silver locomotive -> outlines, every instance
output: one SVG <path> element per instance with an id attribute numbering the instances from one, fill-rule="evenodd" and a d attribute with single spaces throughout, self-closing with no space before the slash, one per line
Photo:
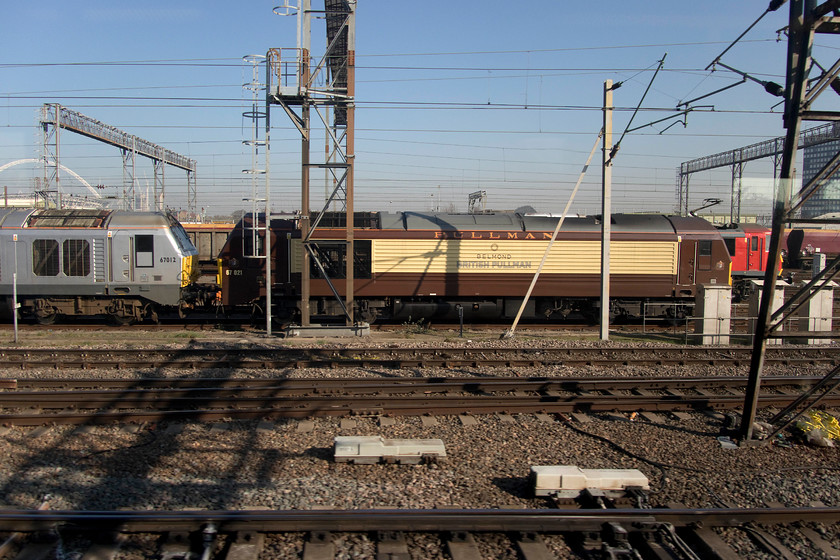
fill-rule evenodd
<path id="1" fill-rule="evenodd" d="M 177 219 L 164 213 L 100 210 L 0 209 L 0 295 L 7 304 L 4 309 L 12 310 L 15 287 L 21 316 L 32 316 L 40 324 L 51 324 L 60 316 L 107 316 L 120 325 L 149 319 L 157 321 L 159 310 L 176 309 L 182 314 L 201 303 L 201 293 L 193 286 L 198 274 L 196 266 L 198 252 Z"/>

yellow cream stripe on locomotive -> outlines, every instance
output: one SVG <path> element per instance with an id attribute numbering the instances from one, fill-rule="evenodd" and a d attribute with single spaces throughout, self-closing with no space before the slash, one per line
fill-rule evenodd
<path id="1" fill-rule="evenodd" d="M 447 239 L 430 240 L 416 239 L 373 239 L 371 248 L 372 258 L 371 271 L 375 274 L 400 273 L 532 273 L 536 271 L 547 247 L 548 241 L 467 240 Z M 612 241 L 610 274 L 638 274 L 642 267 L 645 274 L 676 275 L 678 268 L 678 241 Z M 543 269 L 544 274 L 600 274 L 600 241 L 563 240 L 554 244 Z M 292 271 L 300 273 L 301 243 L 297 240 L 293 243 Z"/>
<path id="2" fill-rule="evenodd" d="M 534 241 L 524 243 L 520 241 L 424 240 L 372 240 L 372 272 L 376 274 L 389 273 L 499 273 L 534 272 L 542 259 L 548 242 Z M 647 274 L 677 275 L 678 257 L 678 242 L 638 241 L 612 241 L 611 246 L 610 274 L 638 274 L 641 265 Z M 600 241 L 576 241 L 564 240 L 554 244 L 543 269 L 545 274 L 596 274 L 600 272 Z"/>

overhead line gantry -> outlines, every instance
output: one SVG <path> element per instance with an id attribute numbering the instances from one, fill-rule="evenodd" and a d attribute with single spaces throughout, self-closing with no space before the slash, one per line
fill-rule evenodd
<path id="1" fill-rule="evenodd" d="M 169 165 L 187 171 L 187 204 L 189 212 L 196 212 L 196 161 L 139 137 L 57 104 L 43 104 L 41 111 L 40 123 L 43 133 L 44 162 L 45 166 L 44 190 L 49 192 L 54 188 L 61 207 L 60 175 L 60 151 L 59 130 L 65 129 L 87 137 L 119 148 L 122 154 L 124 179 L 125 197 L 128 202 L 127 209 L 134 210 L 134 199 L 136 156 L 139 155 L 154 160 L 154 194 L 156 211 L 164 211 L 165 183 L 165 166 Z"/>
<path id="2" fill-rule="evenodd" d="M 741 181 L 744 163 L 768 157 L 774 157 L 774 179 L 778 177 L 782 156 L 785 146 L 785 136 L 772 139 L 681 163 L 678 173 L 678 181 L 679 211 L 681 215 L 688 215 L 690 206 L 689 197 L 689 183 L 691 174 L 703 171 L 730 166 L 732 171 L 730 217 L 730 221 L 734 223 L 741 222 Z M 798 148 L 805 148 L 822 144 L 840 139 L 840 122 L 829 122 L 819 126 L 804 130 L 799 134 Z"/>

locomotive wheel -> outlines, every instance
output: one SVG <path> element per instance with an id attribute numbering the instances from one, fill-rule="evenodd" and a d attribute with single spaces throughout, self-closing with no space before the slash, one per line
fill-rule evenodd
<path id="1" fill-rule="evenodd" d="M 379 316 L 379 310 L 374 308 L 369 308 L 364 310 L 357 312 L 357 318 L 366 323 L 372 324 L 376 321 Z"/>
<path id="2" fill-rule="evenodd" d="M 35 320 L 38 324 L 43 325 L 50 325 L 54 324 L 58 316 L 58 314 L 54 312 L 39 311 L 34 314 Z"/>
<path id="3" fill-rule="evenodd" d="M 132 315 L 131 317 L 114 314 L 109 315 L 109 317 L 112 322 L 117 326 L 124 326 L 131 325 L 135 323 L 135 319 Z"/>
<path id="4" fill-rule="evenodd" d="M 250 318 L 250 324 L 253 328 L 259 325 L 262 320 L 264 324 L 265 318 L 263 307 L 257 302 L 252 303 Z"/>

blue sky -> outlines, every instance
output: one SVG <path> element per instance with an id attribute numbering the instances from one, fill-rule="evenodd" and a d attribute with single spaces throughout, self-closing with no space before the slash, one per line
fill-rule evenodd
<path id="1" fill-rule="evenodd" d="M 600 127 L 603 82 L 608 79 L 625 83 L 614 95 L 616 139 L 623 131 L 656 66 L 667 52 L 665 63 L 634 122 L 634 127 L 670 115 L 676 104 L 741 80 L 723 67 L 711 73 L 703 69 L 765 10 L 768 1 L 689 3 L 654 0 L 646 2 L 441 2 L 408 3 L 360 0 L 357 10 L 356 208 L 360 210 L 466 210 L 468 193 L 485 189 L 489 209 L 512 209 L 527 203 L 542 212 L 561 212 Z M 0 164 L 40 155 L 41 137 L 35 116 L 43 103 L 58 103 L 197 160 L 198 205 L 214 215 L 250 207 L 251 179 L 241 171 L 250 167 L 250 122 L 241 115 L 250 105 L 250 94 L 242 88 L 252 73 L 241 57 L 296 45 L 295 19 L 272 14 L 275 2 L 125 2 L 45 0 L 6 6 L 0 39 Z M 752 81 L 700 102 L 715 109 L 690 113 L 686 126 L 661 124 L 626 135 L 613 172 L 615 211 L 673 211 L 679 163 L 783 135 L 780 101 Z M 766 16 L 722 61 L 762 79 L 784 83 L 785 41 L 777 42 L 777 30 L 787 25 L 788 5 Z M 271 169 L 274 210 L 299 209 L 299 135 L 279 108 L 272 109 Z M 66 133 L 61 136 L 62 163 L 112 196 L 122 191 L 122 160 L 118 150 Z M 692 206 L 710 196 L 729 197 L 729 169 L 692 177 Z M 590 213 L 599 211 L 600 169 L 592 165 L 572 211 Z M 0 184 L 13 192 L 29 192 L 41 168 L 21 164 L 0 173 Z M 181 171 L 167 169 L 166 203 L 173 208 L 185 208 L 186 182 Z M 773 173 L 770 162 L 748 164 L 744 176 L 760 185 Z M 814 56 L 826 67 L 838 56 L 828 38 L 818 38 Z M 141 192 L 153 184 L 153 164 L 142 161 L 136 171 Z M 313 25 L 313 51 L 320 53 L 324 42 L 322 26 Z M 313 207 L 320 207 L 323 178 L 313 179 Z M 88 192 L 70 178 L 62 175 L 62 187 L 81 195 Z M 769 212 L 766 199 L 757 198 L 754 212 Z M 324 148 L 317 140 L 311 148 L 316 157 Z"/>

